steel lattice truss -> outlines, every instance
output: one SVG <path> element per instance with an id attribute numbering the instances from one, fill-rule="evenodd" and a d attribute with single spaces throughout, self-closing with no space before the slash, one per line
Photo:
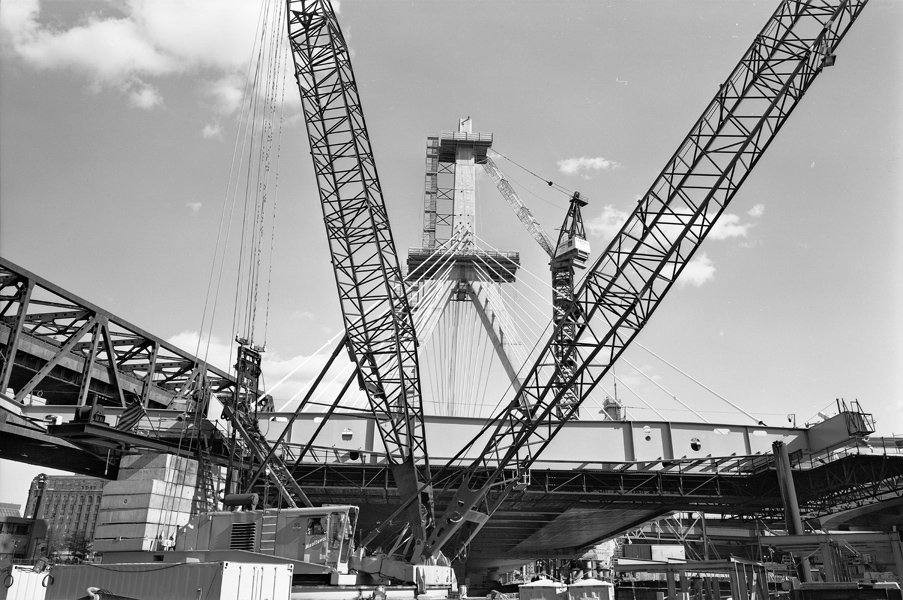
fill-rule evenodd
<path id="1" fill-rule="evenodd" d="M 402 278 L 347 47 L 332 7 L 324 0 L 289 1 L 288 31 L 308 130 L 310 145 L 351 356 L 358 366 L 360 384 L 366 391 L 392 464 L 405 466 L 397 474 L 408 482 L 412 497 L 429 477 L 422 408 L 416 334 Z"/>
<path id="2" fill-rule="evenodd" d="M 494 420 L 495 432 L 479 459 L 472 463 L 445 514 L 441 517 L 428 543 L 432 550 L 444 547 L 452 554 L 465 547 L 506 495 L 518 484 L 518 478 L 504 478 L 504 466 L 525 471 L 643 327 L 817 75 L 833 62 L 833 52 L 864 6 L 867 0 L 784 0 L 763 29 L 607 249 L 591 269 L 575 295 L 574 321 L 578 327 L 572 351 L 578 364 L 565 387 L 555 386 L 551 354 L 558 331 L 553 333 L 520 390 L 506 410 Z M 565 390 L 574 390 L 579 398 L 559 417 L 555 414 Z M 490 472 L 484 483 L 472 482 L 474 472 Z M 489 492 L 498 491 L 490 501 Z"/>
<path id="3" fill-rule="evenodd" d="M 201 378 L 206 378 L 215 393 L 231 394 L 235 383 L 228 374 L 100 308 L 0 257 L 0 385 L 3 390 L 12 387 L 15 391 L 15 400 L 21 403 L 38 398 L 47 405 L 82 405 L 95 402 L 107 406 L 125 406 L 128 398 L 139 398 L 145 407 L 186 410 L 189 398 Z"/>

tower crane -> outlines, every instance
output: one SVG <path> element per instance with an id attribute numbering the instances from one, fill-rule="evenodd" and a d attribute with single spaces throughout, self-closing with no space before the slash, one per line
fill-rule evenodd
<path id="1" fill-rule="evenodd" d="M 458 476 L 452 499 L 437 520 L 425 547 L 429 552 L 443 551 L 451 557 L 460 555 L 529 468 L 647 322 L 775 136 L 823 68 L 834 64 L 834 51 L 868 0 L 783 0 L 731 73 L 620 230 L 583 279 L 567 316 L 556 327 L 514 398 L 484 429 L 493 430 L 481 452 Z M 560 374 L 553 356 L 560 330 L 574 323 L 574 342 L 562 358 L 574 361 L 574 368 L 562 386 L 555 383 Z M 577 401 L 567 404 L 570 391 Z"/>
<path id="2" fill-rule="evenodd" d="M 303 109 L 347 338 L 346 348 L 357 369 L 359 384 L 367 396 L 384 444 L 398 490 L 403 498 L 414 498 L 406 512 L 412 536 L 411 553 L 421 555 L 422 544 L 433 518 L 433 504 L 423 416 L 416 334 L 379 180 L 346 43 L 331 4 L 326 0 L 288 0 L 288 32 Z"/>
<path id="3" fill-rule="evenodd" d="M 549 256 L 553 293 L 552 301 L 553 313 L 552 321 L 556 334 L 552 342 L 552 356 L 556 370 L 554 378 L 555 384 L 563 389 L 564 397 L 558 408 L 558 416 L 563 417 L 562 408 L 576 401 L 573 393 L 564 389 L 563 381 L 569 379 L 576 359 L 570 355 L 575 342 L 576 324 L 571 316 L 574 299 L 574 268 L 583 269 L 590 252 L 590 245 L 586 238 L 581 210 L 587 203 L 577 191 L 572 195 L 564 221 L 560 229 L 557 244 L 553 242 L 520 198 L 491 157 L 487 156 L 482 166 L 530 234 Z"/>

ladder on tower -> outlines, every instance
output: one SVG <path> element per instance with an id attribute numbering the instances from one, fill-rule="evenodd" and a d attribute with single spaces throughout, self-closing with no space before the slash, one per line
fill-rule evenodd
<path id="1" fill-rule="evenodd" d="M 276 539 L 278 524 L 278 519 L 279 509 L 265 509 L 262 518 L 262 524 L 259 547 L 259 552 L 263 554 L 275 555 L 276 549 Z"/>

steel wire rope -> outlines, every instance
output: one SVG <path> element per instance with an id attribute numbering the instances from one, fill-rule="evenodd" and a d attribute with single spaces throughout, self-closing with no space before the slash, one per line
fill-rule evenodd
<path id="1" fill-rule="evenodd" d="M 499 317 L 499 327 L 503 336 L 507 335 L 509 340 L 508 347 L 510 348 L 517 365 L 521 365 L 516 370 L 517 375 L 532 354 L 525 349 L 527 344 L 526 340 L 532 338 L 538 339 L 534 331 L 518 325 L 518 321 L 511 317 L 511 312 L 505 304 L 501 294 L 492 288 L 488 288 L 486 295 L 487 302 Z M 497 309 L 496 304 L 500 305 Z"/>
<path id="2" fill-rule="evenodd" d="M 489 386 L 489 380 L 488 375 L 484 380 L 484 372 L 487 360 L 487 353 L 491 345 L 489 337 L 481 327 L 477 330 L 484 332 L 480 337 L 481 343 L 479 347 L 480 351 L 473 355 L 474 361 L 478 368 L 476 376 L 473 380 L 473 384 L 469 393 L 474 397 L 474 402 L 469 403 L 469 412 L 468 416 L 474 416 L 478 413 L 480 402 L 476 400 L 478 394 L 483 391 L 483 398 Z"/>
<path id="3" fill-rule="evenodd" d="M 535 278 L 543 283 L 548 289 L 550 291 L 554 293 L 554 289 L 549 282 L 543 280 L 528 270 L 521 267 L 521 270 L 531 275 Z M 549 297 L 541 293 L 521 279 L 516 280 L 521 283 L 539 297 L 546 299 Z M 487 257 L 495 262 L 497 266 L 503 269 L 505 268 L 495 257 L 488 253 L 487 252 Z M 479 241 L 490 248 L 494 252 L 501 252 L 484 240 L 480 239 Z M 531 303 L 534 307 L 538 308 L 535 304 Z"/>
<path id="4" fill-rule="evenodd" d="M 263 254 L 262 246 L 266 216 L 266 206 L 269 195 L 271 180 L 273 189 L 270 247 L 267 263 L 268 267 L 267 294 L 264 322 L 265 333 L 269 311 L 269 299 L 272 276 L 272 267 L 276 220 L 275 216 L 276 200 L 276 187 L 278 179 L 278 159 L 281 139 L 281 112 L 277 131 L 279 136 L 274 135 L 274 126 L 277 107 L 284 111 L 284 77 L 278 77 L 286 57 L 284 53 L 285 45 L 285 37 L 281 35 L 270 35 L 270 43 L 267 95 L 267 102 L 269 118 L 266 120 L 268 136 L 265 152 L 264 187 L 260 206 L 259 237 L 257 241 L 257 249 L 258 263 L 256 273 L 254 293 L 255 320 L 252 324 L 252 339 L 256 331 L 256 319 L 260 278 L 260 264 Z M 274 138 L 280 140 L 277 144 L 277 155 L 275 167 L 271 172 L 271 157 L 273 149 Z M 284 5 L 280 4 L 274 18 L 274 22 L 283 22 Z M 281 89 L 282 94 L 279 102 L 276 102 Z M 266 335 L 264 332 L 264 348 Z"/>
<path id="5" fill-rule="evenodd" d="M 643 397 L 631 388 L 621 377 L 613 376 L 614 380 L 621 383 L 625 387 L 638 399 L 657 415 L 663 422 L 668 420 L 656 409 L 643 399 Z"/>
<path id="6" fill-rule="evenodd" d="M 642 376 L 682 406 L 707 423 L 710 422 L 704 417 L 687 405 L 678 399 L 676 395 L 672 394 L 657 382 L 625 358 L 623 356 L 618 360 L 623 360 L 625 363 L 636 371 Z"/>
<path id="7" fill-rule="evenodd" d="M 508 292 L 503 289 L 499 290 L 500 295 L 507 295 L 510 300 L 514 303 L 517 304 L 514 297 Z M 530 315 L 529 318 L 539 330 L 540 332 L 543 331 L 543 326 Z M 524 298 L 531 306 L 539 311 L 543 310 L 524 295 Z M 476 270 L 482 272 L 487 277 L 489 276 L 481 265 L 475 264 Z M 529 328 L 525 328 L 531 335 L 535 335 L 535 331 Z M 526 320 L 522 319 L 525 324 L 526 324 Z M 528 314 L 525 310 L 523 314 Z"/>
<path id="8" fill-rule="evenodd" d="M 430 291 L 426 293 L 433 293 L 438 294 L 443 289 L 443 283 L 438 283 L 430 286 Z M 443 262 L 439 264 L 440 266 L 449 263 L 450 259 L 453 255 L 453 252 L 449 251 L 445 251 L 442 253 L 447 255 L 443 257 Z M 415 327 L 417 324 L 417 320 L 423 321 L 428 315 L 419 311 L 415 318 Z M 308 388 L 304 388 L 298 392 L 287 402 L 283 405 L 283 409 L 302 391 Z M 421 276 L 414 280 L 414 283 L 422 282 L 426 275 L 426 271 Z M 302 365 L 298 365 L 292 372 L 287 375 L 279 382 L 280 384 L 284 381 Z M 443 278 L 447 275 L 453 265 L 450 264 L 445 270 L 443 274 Z M 337 377 L 341 376 L 341 373 L 347 372 L 347 368 L 352 364 L 350 362 L 340 373 Z M 319 391 L 315 398 L 318 398 L 323 393 Z M 315 354 L 319 353 L 324 348 L 320 348 Z M 455 240 L 448 240 L 449 243 L 455 242 Z M 331 383 L 335 383 L 335 379 L 331 382 Z M 311 358 L 310 356 L 305 362 Z M 333 339 L 338 336 L 337 334 Z M 328 345 L 328 342 L 324 347 Z M 356 403 L 359 400 L 355 400 Z"/>
<path id="9" fill-rule="evenodd" d="M 530 275 L 547 288 L 546 294 L 542 294 L 534 288 L 528 284 L 522 279 L 518 278 L 517 281 L 527 287 L 527 289 L 547 301 L 555 291 L 550 282 L 539 277 L 531 271 L 521 266 L 520 270 Z M 486 241 L 482 239 L 477 239 L 480 243 L 488 247 L 491 251 L 501 253 L 501 252 Z M 487 253 L 487 257 L 495 261 L 499 267 L 504 268 L 492 255 Z"/>
<path id="10" fill-rule="evenodd" d="M 455 411 L 466 399 L 465 394 L 470 361 L 467 352 L 468 339 L 470 331 L 471 320 L 468 317 L 468 306 L 462 301 L 457 303 L 458 321 L 457 333 L 458 343 L 456 349 L 456 361 L 457 365 L 456 372 L 462 375 L 457 382 L 457 391 L 454 398 L 455 406 Z"/>
<path id="11" fill-rule="evenodd" d="M 443 364 L 442 347 L 439 340 L 443 337 L 442 328 L 438 328 L 442 324 L 437 322 L 437 329 L 434 335 L 430 338 L 430 342 L 433 348 L 433 353 L 437 358 L 429 363 L 431 370 L 431 385 L 434 389 L 433 403 L 438 413 L 441 414 L 441 409 L 444 398 L 444 388 L 440 372 L 439 365 Z M 444 317 L 444 312 L 438 317 L 441 322 Z"/>
<path id="12" fill-rule="evenodd" d="M 740 412 L 754 421 L 758 424 L 762 423 L 760 419 L 758 419 L 754 416 L 716 392 L 704 384 L 680 369 L 639 342 L 633 341 L 636 345 L 650 354 L 657 358 L 676 371 L 689 379 Z"/>
<path id="13" fill-rule="evenodd" d="M 210 294 L 216 268 L 217 257 L 220 252 L 220 245 L 227 206 L 230 207 L 228 225 L 226 229 L 226 238 L 223 243 L 222 250 L 222 257 L 211 309 L 210 333 L 207 337 L 204 359 L 205 363 L 209 357 L 209 353 L 213 327 L 225 262 L 225 256 L 231 231 L 235 199 L 234 195 L 231 203 L 228 202 L 232 183 L 232 179 L 235 174 L 235 165 L 236 157 L 244 155 L 239 153 L 239 143 L 242 127 L 245 123 L 244 101 L 239 112 L 238 126 L 233 149 L 229 176 L 226 186 L 214 250 L 214 256 L 211 262 L 211 267 L 202 315 L 195 355 L 199 355 L 204 331 L 207 309 L 210 304 Z M 250 84 L 253 61 L 249 60 L 242 97 L 246 99 Z M 261 29 L 264 13 L 262 6 L 258 15 L 257 29 Z"/>
<path id="14" fill-rule="evenodd" d="M 313 353 L 303 360 L 279 381 L 270 388 L 265 390 L 265 394 L 271 394 L 281 385 L 293 375 L 301 368 L 307 364 L 310 360 L 335 342 L 340 336 L 344 335 L 345 331 L 343 330 L 337 333 Z M 285 403 L 283 405 L 277 412 L 283 412 L 289 403 L 295 399 L 300 392 L 297 392 L 294 396 Z M 305 387 L 301 389 L 304 391 Z"/>
<path id="15" fill-rule="evenodd" d="M 269 154 L 272 144 L 272 129 L 271 120 L 267 118 L 267 112 L 273 104 L 270 100 L 270 93 L 276 80 L 272 73 L 272 66 L 278 59 L 272 47 L 276 36 L 267 34 L 273 27 L 261 27 L 251 100 L 253 118 L 248 130 L 258 132 L 259 136 L 252 137 L 248 149 L 248 167 L 245 180 L 245 207 L 239 258 L 239 280 L 236 292 L 236 311 L 239 311 L 238 295 L 242 287 L 242 281 L 247 273 L 244 302 L 243 337 L 253 342 L 256 317 L 256 297 L 261 255 L 260 242 L 263 235 L 263 221 L 266 197 L 266 175 L 269 171 Z M 270 7 L 267 3 L 265 7 L 264 23 L 269 23 Z M 238 319 L 233 319 L 233 337 L 235 333 L 236 321 L 242 321 L 240 313 Z M 246 245 L 246 235 L 251 238 Z"/>
<path id="16" fill-rule="evenodd" d="M 504 301 L 500 287 L 496 285 L 480 286 L 484 291 L 487 304 L 499 318 L 499 324 L 503 336 L 507 333 L 513 342 L 508 344 L 516 354 L 518 362 L 524 363 L 529 356 L 523 349 L 525 345 L 526 333 L 531 337 L 536 337 L 536 332 L 525 327 L 518 327 L 517 322 L 511 315 L 516 311 L 511 311 Z M 477 270 L 482 270 L 478 265 Z M 516 303 L 514 307 L 519 308 Z"/>
<path id="17" fill-rule="evenodd" d="M 470 371 L 469 385 L 466 391 L 466 406 L 472 409 L 473 405 L 472 398 L 476 397 L 476 390 L 483 386 L 482 381 L 478 375 L 481 371 L 478 367 L 480 363 L 475 360 L 477 355 L 477 349 L 485 345 L 490 340 L 483 330 L 482 324 L 476 318 L 472 319 L 471 338 L 469 342 L 468 355 L 471 364 Z M 471 313 L 476 311 L 471 306 Z"/>
<path id="18" fill-rule="evenodd" d="M 300 369 L 316 356 L 334 343 L 336 339 L 345 334 L 344 329 L 337 333 L 329 340 L 295 367 L 278 382 L 264 392 L 266 394 L 271 394 L 280 386 Z M 307 390 L 306 386 L 297 392 L 287 401 L 281 407 L 278 412 L 282 412 L 301 392 Z M 415 283 L 423 280 L 423 276 L 414 281 Z"/>
<path id="19" fill-rule="evenodd" d="M 459 307 L 457 303 L 450 303 L 449 321 L 450 336 L 449 344 L 445 349 L 447 353 L 449 367 L 445 375 L 448 378 L 446 383 L 448 392 L 447 399 L 446 414 L 450 414 L 456 395 L 455 385 L 456 383 L 455 376 L 457 365 L 457 359 L 458 353 L 456 347 L 458 339 L 458 326 L 459 322 L 458 315 Z"/>
<path id="20" fill-rule="evenodd" d="M 310 360 L 328 347 L 332 345 L 337 338 L 345 333 L 343 330 L 334 336 L 317 350 L 298 365 L 295 367 L 276 384 L 264 393 L 271 393 L 302 367 L 307 364 Z M 308 390 L 308 385 L 298 390 L 288 401 L 287 400 L 279 410 L 279 412 L 283 411 L 298 395 Z M 348 367 L 354 364 L 350 362 L 343 368 L 342 372 L 346 372 Z M 414 280 L 415 283 L 423 281 L 423 276 Z M 451 268 L 450 264 L 444 273 L 447 275 Z M 415 317 L 415 330 L 417 325 L 416 321 L 420 312 Z M 430 286 L 434 288 L 439 286 Z"/>
<path id="21" fill-rule="evenodd" d="M 458 313 L 460 308 L 457 303 L 451 304 L 452 310 L 450 317 L 450 325 L 452 329 L 450 344 L 452 351 L 449 356 L 449 362 L 452 364 L 447 373 L 448 379 L 447 385 L 451 393 L 448 398 L 448 411 L 450 412 L 452 403 L 454 402 L 455 394 L 455 386 L 454 375 L 456 371 L 458 354 L 455 347 L 458 339 L 458 328 L 459 322 Z"/>
<path id="22" fill-rule="evenodd" d="M 284 121 L 285 95 L 285 85 L 283 78 L 279 104 L 280 108 L 276 159 L 274 185 L 273 212 L 272 217 L 273 225 L 271 231 L 269 269 L 267 287 L 266 309 L 265 311 L 263 345 L 266 347 L 268 336 L 268 327 L 272 285 L 272 270 L 274 258 L 276 224 L 278 223 L 277 216 L 277 207 L 279 184 L 279 166 L 281 158 L 281 143 Z M 287 51 L 287 45 L 282 44 L 283 52 Z M 283 56 L 283 61 L 287 61 L 287 57 Z"/>
<path id="23" fill-rule="evenodd" d="M 603 405 L 599 404 L 597 400 L 591 395 L 587 399 L 594 403 L 606 416 L 603 420 L 615 420 L 608 415 Z M 605 393 L 608 398 L 614 398 L 601 383 L 597 386 Z M 625 412 L 625 416 L 627 416 L 629 421 L 629 414 L 626 407 L 618 403 L 620 407 L 624 408 Z"/>
<path id="24" fill-rule="evenodd" d="M 492 300 L 493 296 L 492 292 L 492 288 L 486 288 L 486 292 L 485 297 L 488 305 L 493 307 L 494 314 L 498 315 L 499 319 L 499 326 L 503 337 L 507 333 L 509 338 L 514 341 L 508 344 L 516 355 L 517 361 L 522 363 L 529 356 L 524 354 L 522 348 L 525 343 L 524 328 L 519 328 L 516 321 L 511 318 L 510 312 L 501 299 L 499 293 L 494 296 L 499 299 L 500 307 L 495 307 L 496 302 Z M 534 332 L 530 330 L 526 330 L 530 337 L 534 337 Z M 478 272 L 482 269 L 476 267 Z"/>
<path id="25" fill-rule="evenodd" d="M 437 339 L 435 331 L 443 317 L 444 311 L 447 305 L 447 301 L 439 307 L 435 307 L 431 309 L 430 314 L 425 311 L 420 312 L 415 320 L 415 326 L 418 330 L 422 329 L 426 320 L 435 319 L 436 323 L 429 332 L 429 342 L 434 349 L 436 345 L 435 339 Z M 437 365 L 441 363 L 441 358 L 436 358 L 432 360 L 426 360 L 430 377 L 430 384 L 435 398 L 440 396 L 437 392 L 437 388 L 438 374 Z M 446 294 L 450 292 L 450 286 L 445 282 L 437 282 L 432 288 L 430 292 L 430 302 L 425 306 L 433 306 L 432 300 L 439 297 L 439 294 Z M 450 271 L 453 265 L 449 265 L 447 269 L 446 274 Z M 439 311 L 438 315 L 434 315 L 438 309 Z M 436 352 L 430 352 L 432 356 Z M 422 340 L 423 343 L 428 340 Z"/>
<path id="26" fill-rule="evenodd" d="M 492 372 L 493 364 L 491 360 L 488 360 L 487 355 L 490 351 L 489 344 L 484 344 L 483 356 L 480 362 L 480 377 L 483 378 L 483 370 L 486 369 L 485 374 L 485 381 L 489 382 Z M 482 394 L 478 402 L 475 403 L 474 409 L 472 414 L 477 416 L 478 407 L 481 407 L 485 405 L 486 396 L 489 390 L 489 386 L 485 384 L 482 388 Z"/>
<path id="27" fill-rule="evenodd" d="M 434 323 L 429 332 L 429 342 L 431 350 L 424 358 L 427 365 L 431 389 L 433 393 L 431 403 L 437 406 L 437 410 L 440 414 L 446 397 L 446 388 L 442 381 L 442 367 L 445 363 L 444 332 L 449 300 L 447 296 L 444 301 L 433 309 L 431 314 L 423 316 L 424 320 L 433 319 Z M 452 285 L 450 281 L 437 282 L 436 289 L 433 297 L 437 299 L 439 294 L 450 294 Z M 446 275 L 451 272 L 454 263 L 448 265 Z"/>
<path id="28" fill-rule="evenodd" d="M 443 395 L 443 408 L 447 414 L 451 396 L 451 388 L 450 383 L 447 379 L 449 373 L 453 372 L 453 366 L 449 366 L 453 361 L 453 355 L 449 354 L 448 349 L 450 341 L 446 338 L 454 337 L 451 334 L 454 321 L 453 313 L 455 309 L 450 305 L 443 314 L 443 326 L 440 339 L 441 343 L 440 350 L 442 354 L 440 365 L 445 366 L 444 370 L 440 372 L 440 381 L 442 385 Z"/>
<path id="29" fill-rule="evenodd" d="M 530 286 L 528 284 L 524 283 L 525 286 L 532 291 L 538 295 L 538 292 Z M 494 249 L 491 244 L 490 244 L 484 240 L 480 240 L 481 242 L 482 243 Z M 533 303 L 528 300 L 532 306 L 538 310 L 539 310 L 539 307 L 538 307 Z M 516 303 L 516 299 L 514 299 L 509 293 L 509 298 L 514 302 Z M 551 324 L 551 321 L 550 324 L 545 327 L 544 331 L 548 329 Z M 529 273 L 531 272 L 525 269 L 521 269 L 523 270 Z M 518 281 L 522 282 L 524 280 L 520 279 Z M 495 260 L 490 254 L 489 256 Z M 549 287 L 554 291 L 554 289 L 549 286 Z M 533 320 L 534 323 L 537 323 L 535 322 L 537 321 Z M 531 331 L 531 335 L 533 333 L 535 333 Z M 526 296 L 523 297 L 526 299 Z M 497 261 L 496 261 L 497 263 L 499 262 Z M 599 403 L 597 402 L 596 402 L 597 404 Z M 537 325 L 538 327 L 538 322 Z M 540 336 L 542 335 L 541 333 Z"/>
<path id="30" fill-rule="evenodd" d="M 462 347 L 461 349 L 463 361 L 463 370 L 464 377 L 461 382 L 461 392 L 456 412 L 467 406 L 473 380 L 473 366 L 474 364 L 472 355 L 473 343 L 476 334 L 475 327 L 477 324 L 477 318 L 471 318 L 471 313 L 475 312 L 469 302 L 462 302 L 461 311 L 464 322 L 467 327 L 467 331 L 463 332 Z"/>
<path id="31" fill-rule="evenodd" d="M 491 151 L 501 157 L 545 183 L 553 189 L 568 196 L 572 196 L 574 192 L 541 176 L 528 168 L 523 166 L 507 156 L 503 154 L 493 147 Z M 543 200 L 543 201 L 548 203 L 548 201 Z"/>
<path id="32" fill-rule="evenodd" d="M 245 130 L 245 140 L 242 146 L 243 154 L 247 153 L 248 160 L 243 180 L 236 182 L 235 195 L 237 196 L 239 187 L 243 181 L 245 202 L 243 206 L 240 230 L 238 266 L 237 280 L 234 298 L 233 318 L 230 336 L 230 340 L 234 339 L 240 323 L 243 319 L 246 326 L 247 297 L 242 295 L 243 287 L 249 285 L 245 282 L 246 276 L 249 281 L 252 274 L 245 269 L 246 255 L 249 251 L 246 241 L 248 234 L 249 190 L 251 179 L 253 152 L 259 106 L 258 100 L 258 93 L 260 77 L 261 48 L 265 34 L 265 26 L 259 32 L 261 47 L 255 46 L 258 50 L 255 59 L 251 89 L 251 94 L 248 99 L 249 111 L 249 122 Z M 268 11 L 269 4 L 264 3 L 265 16 Z M 229 361 L 231 365 L 232 349 L 230 344 Z"/>
<path id="33" fill-rule="evenodd" d="M 216 269 L 216 260 L 219 253 L 227 204 L 229 208 L 229 219 L 225 237 L 223 241 L 219 272 L 212 305 L 210 323 L 210 331 L 207 336 L 204 361 L 208 360 L 216 311 L 226 258 L 234 214 L 239 180 L 244 154 L 238 149 L 245 147 L 250 129 L 249 121 L 253 121 L 252 116 L 252 102 L 247 103 L 247 120 L 245 116 L 245 102 L 242 102 L 227 186 L 218 231 L 207 294 L 198 337 L 197 351 L 199 355 L 204 332 L 207 308 L 210 303 L 210 289 L 212 285 L 213 273 Z M 252 76 L 255 61 L 250 60 L 246 73 L 243 98 L 249 98 L 249 90 L 257 89 L 251 83 L 257 80 L 257 75 Z M 267 29 L 264 25 L 269 10 L 262 6 L 258 16 L 257 28 L 262 34 Z M 182 427 L 177 448 L 177 456 L 180 454 L 187 428 Z M 170 508 L 170 512 L 163 520 L 167 527 L 171 521 L 174 509 Z M 255 35 L 255 42 L 252 47 L 252 57 L 256 48 L 258 48 Z M 230 344 L 229 362 L 231 365 L 232 349 Z M 244 142 L 240 143 L 242 139 L 242 129 L 244 125 Z M 230 189 L 232 190 L 232 199 L 229 203 Z M 238 166 L 236 171 L 236 157 L 239 157 Z M 235 176 L 235 188 L 231 185 Z M 240 289 L 240 278 L 236 289 Z M 235 320 L 233 315 L 233 334 Z M 189 439 L 189 452 L 191 447 Z M 160 535 L 160 527 L 157 534 Z"/>
<path id="34" fill-rule="evenodd" d="M 273 69 L 279 56 L 274 48 L 274 44 L 278 45 L 278 36 L 271 35 L 267 38 L 269 42 L 268 53 L 261 52 L 262 69 L 264 76 L 262 105 L 260 111 L 261 126 L 257 154 L 256 190 L 254 208 L 255 212 L 252 240 L 252 259 L 250 287 L 248 291 L 249 297 L 248 331 L 251 342 L 255 339 L 261 262 L 262 258 L 262 243 L 266 213 L 266 206 L 269 186 L 270 162 L 273 139 L 273 121 L 272 116 L 275 110 L 275 93 L 277 82 Z"/>
<path id="35" fill-rule="evenodd" d="M 517 392 L 512 381 L 506 389 L 505 389 L 492 409 L 493 412 L 499 409 L 503 402 L 507 405 L 510 401 L 505 400 L 506 396 L 512 391 Z M 540 347 L 540 343 L 544 338 L 545 333 L 551 325 L 551 321 L 549 321 L 542 333 L 538 336 L 536 338 L 531 349 L 526 354 L 527 358 L 534 356 L 534 354 Z M 519 381 L 521 374 L 527 366 L 527 360 L 523 360 L 516 372 L 517 378 Z M 512 320 L 512 332 L 516 334 L 516 322 Z"/>
<path id="36" fill-rule="evenodd" d="M 255 128 L 258 132 L 257 148 L 255 153 L 253 146 L 250 150 L 246 205 L 249 213 L 253 213 L 253 217 L 248 226 L 250 230 L 250 239 L 248 251 L 248 274 L 245 322 L 245 332 L 250 344 L 253 343 L 256 324 L 257 296 L 261 256 L 260 244 L 263 232 L 266 198 L 266 185 L 269 168 L 269 151 L 272 140 L 271 124 L 267 116 L 270 105 L 269 100 L 269 70 L 267 66 L 266 55 L 262 50 L 259 61 L 263 79 L 260 89 L 265 90 L 257 100 L 257 111 L 255 120 L 259 120 L 260 126 Z M 250 171 L 251 157 L 256 158 L 255 163 L 256 168 L 253 177 L 253 186 Z M 253 203 L 250 199 L 253 191 Z M 270 44 L 273 36 L 269 36 Z"/>
<path id="37" fill-rule="evenodd" d="M 437 413 L 441 414 L 441 409 L 444 398 L 444 383 L 441 379 L 441 374 L 439 365 L 444 364 L 440 341 L 443 337 L 444 317 L 444 309 L 437 319 L 435 334 L 430 338 L 430 343 L 433 349 L 433 353 L 436 357 L 433 361 L 429 361 L 432 386 L 434 389 L 433 403 L 436 407 Z"/>

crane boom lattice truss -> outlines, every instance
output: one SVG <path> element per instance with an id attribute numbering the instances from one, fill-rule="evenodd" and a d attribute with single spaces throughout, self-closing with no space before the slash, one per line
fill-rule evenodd
<path id="1" fill-rule="evenodd" d="M 493 181 L 499 191 L 514 211 L 517 216 L 527 230 L 534 239 L 550 257 L 554 257 L 555 253 L 554 243 L 541 226 L 513 188 L 491 157 L 487 156 L 483 164 L 483 168 Z"/>
<path id="2" fill-rule="evenodd" d="M 420 496 L 409 513 L 412 528 L 422 541 L 424 524 L 432 518 L 432 498 L 429 488 L 429 468 L 424 428 L 416 334 L 390 227 L 347 46 L 331 5 L 325 0 L 288 0 L 288 33 L 310 141 L 311 151 L 344 320 L 349 354 L 358 367 L 359 383 L 366 392 L 401 493 Z"/>
<path id="3" fill-rule="evenodd" d="M 577 330 L 572 351 L 576 365 L 565 387 L 555 384 L 553 333 L 515 398 L 488 426 L 495 429 L 482 452 L 455 482 L 459 485 L 426 544 L 432 553 L 442 549 L 451 557 L 462 552 L 503 499 L 521 481 L 520 477 L 584 400 L 647 321 L 818 74 L 833 63 L 833 52 L 868 0 L 784 0 L 703 113 L 602 256 L 594 264 L 576 292 L 572 318 Z M 565 392 L 574 390 L 578 400 L 567 408 L 563 419 L 556 414 Z"/>

